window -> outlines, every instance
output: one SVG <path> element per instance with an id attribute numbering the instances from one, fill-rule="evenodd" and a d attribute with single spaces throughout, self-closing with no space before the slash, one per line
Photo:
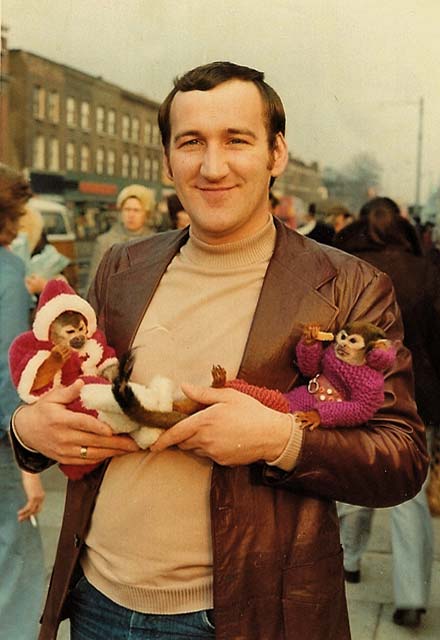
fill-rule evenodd
<path id="1" fill-rule="evenodd" d="M 103 106 L 98 106 L 96 110 L 96 129 L 98 133 L 104 133 L 105 131 L 105 110 Z"/>
<path id="2" fill-rule="evenodd" d="M 51 136 L 49 143 L 49 158 L 48 167 L 49 171 L 59 171 L 59 142 L 57 138 Z"/>
<path id="3" fill-rule="evenodd" d="M 89 171 L 90 159 L 90 150 L 88 145 L 86 144 L 82 144 L 81 147 L 81 153 L 80 168 L 81 172 L 87 172 Z"/>
<path id="4" fill-rule="evenodd" d="M 135 153 L 132 158 L 131 173 L 131 177 L 137 179 L 139 176 L 139 156 Z"/>
<path id="5" fill-rule="evenodd" d="M 69 171 L 75 170 L 75 164 L 76 166 L 75 158 L 76 152 L 75 148 L 75 144 L 72 142 L 67 142 L 66 147 L 66 170 L 71 170 Z"/>
<path id="6" fill-rule="evenodd" d="M 152 129 L 152 144 L 155 145 L 159 145 L 160 143 L 160 135 L 159 128 L 157 124 L 155 124 Z"/>
<path id="7" fill-rule="evenodd" d="M 48 98 L 48 118 L 50 122 L 54 123 L 58 123 L 59 121 L 60 106 L 59 95 L 57 91 L 50 91 Z"/>
<path id="8" fill-rule="evenodd" d="M 96 173 L 100 175 L 104 174 L 104 166 L 105 152 L 103 147 L 98 147 L 97 151 L 96 152 Z"/>
<path id="9" fill-rule="evenodd" d="M 109 109 L 108 113 L 107 114 L 107 131 L 109 135 L 115 135 L 116 133 L 116 113 L 114 109 Z"/>
<path id="10" fill-rule="evenodd" d="M 139 135 L 140 125 L 139 118 L 135 117 L 134 117 L 132 121 L 132 141 L 137 143 L 138 141 L 139 143 Z"/>
<path id="11" fill-rule="evenodd" d="M 152 165 L 151 158 L 147 157 L 144 160 L 144 180 L 150 181 L 151 179 L 151 169 Z"/>
<path id="12" fill-rule="evenodd" d="M 43 135 L 39 134 L 34 138 L 33 147 L 33 169 L 45 169 L 45 139 Z"/>
<path id="13" fill-rule="evenodd" d="M 152 130 L 152 124 L 150 121 L 146 121 L 144 127 L 144 144 L 147 145 L 151 144 Z"/>
<path id="14" fill-rule="evenodd" d="M 129 154 L 125 151 L 122 155 L 122 176 L 124 177 L 128 177 L 129 175 L 129 161 L 130 163 Z"/>
<path id="15" fill-rule="evenodd" d="M 89 130 L 90 128 L 90 103 L 86 101 L 82 101 L 81 104 L 81 128 L 84 130 Z"/>
<path id="16" fill-rule="evenodd" d="M 158 159 L 153 159 L 152 164 L 152 176 L 151 178 L 153 182 L 158 182 L 160 178 L 160 163 Z"/>
<path id="17" fill-rule="evenodd" d="M 75 127 L 77 122 L 76 103 L 75 99 L 72 97 L 68 97 L 66 101 L 66 122 L 68 127 Z"/>
<path id="18" fill-rule="evenodd" d="M 116 155 L 114 150 L 109 150 L 107 154 L 107 174 L 111 176 L 115 174 Z"/>
<path id="19" fill-rule="evenodd" d="M 33 89 L 33 103 L 32 105 L 33 115 L 35 119 L 42 120 L 45 118 L 45 104 L 46 94 L 44 89 L 40 86 L 36 85 Z"/>
<path id="20" fill-rule="evenodd" d="M 126 141 L 130 140 L 130 117 L 126 114 L 125 113 L 122 117 L 122 139 Z"/>

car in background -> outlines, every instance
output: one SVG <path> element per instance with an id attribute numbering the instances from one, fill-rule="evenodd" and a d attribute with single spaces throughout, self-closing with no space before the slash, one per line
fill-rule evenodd
<path id="1" fill-rule="evenodd" d="M 44 229 L 48 240 L 58 251 L 69 259 L 70 263 L 64 270 L 66 277 L 73 288 L 77 288 L 79 279 L 76 249 L 76 236 L 74 230 L 72 215 L 68 208 L 60 202 L 42 197 L 34 196 L 28 202 L 29 207 L 37 211 L 42 215 L 44 222 Z"/>

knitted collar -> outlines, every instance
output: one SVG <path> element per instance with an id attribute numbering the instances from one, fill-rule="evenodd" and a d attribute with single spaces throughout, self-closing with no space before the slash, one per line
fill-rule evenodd
<path id="1" fill-rule="evenodd" d="M 241 267 L 269 261 L 274 250 L 276 237 L 276 231 L 272 216 L 269 216 L 268 220 L 264 227 L 251 236 L 235 242 L 215 245 L 209 244 L 199 239 L 190 231 L 190 236 L 188 241 L 182 248 L 180 252 L 181 259 L 185 262 L 202 265 L 208 268 L 216 268 L 225 269 Z"/>

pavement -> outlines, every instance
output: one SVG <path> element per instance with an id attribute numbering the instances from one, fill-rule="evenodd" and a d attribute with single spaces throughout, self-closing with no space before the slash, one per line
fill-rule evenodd
<path id="1" fill-rule="evenodd" d="M 392 565 L 389 526 L 388 509 L 377 509 L 375 515 L 369 545 L 363 559 L 362 570 L 362 581 L 358 584 L 347 584 L 347 592 L 352 640 L 404 640 L 410 638 L 426 640 L 439 640 L 440 636 L 440 518 L 433 518 L 435 540 L 435 557 L 433 569 L 430 605 L 427 612 L 423 617 L 421 627 L 415 630 L 399 627 L 392 622 L 392 614 L 394 609 L 392 589 Z M 46 500 L 44 509 L 39 518 L 43 541 L 48 580 L 54 559 L 59 529 L 63 512 L 65 484 L 64 475 L 54 467 L 43 473 L 43 482 L 46 492 Z M 70 640 L 69 626 L 66 621 L 60 628 L 57 640 Z"/>

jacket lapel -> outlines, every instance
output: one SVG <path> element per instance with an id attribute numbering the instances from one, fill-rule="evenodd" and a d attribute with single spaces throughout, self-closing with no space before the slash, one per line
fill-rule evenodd
<path id="1" fill-rule="evenodd" d="M 108 340 L 116 350 L 118 356 L 125 352 L 131 345 L 140 323 L 161 279 L 169 264 L 182 245 L 188 240 L 188 229 L 178 233 L 170 233 L 158 234 L 152 238 L 130 244 L 125 247 L 124 266 L 109 277 L 107 289 L 108 293 L 106 314 L 106 335 Z"/>
<path id="2" fill-rule="evenodd" d="M 293 386 L 298 376 L 298 371 L 294 368 L 295 347 L 301 335 L 303 326 L 308 323 L 319 322 L 324 330 L 331 328 L 337 315 L 338 309 L 329 299 L 320 293 L 320 287 L 334 278 L 336 274 L 334 267 L 318 244 L 288 229 L 281 223 L 275 219 L 277 230 L 277 239 L 274 253 L 270 261 L 255 313 L 239 373 L 240 377 L 253 384 L 285 391 Z"/>

